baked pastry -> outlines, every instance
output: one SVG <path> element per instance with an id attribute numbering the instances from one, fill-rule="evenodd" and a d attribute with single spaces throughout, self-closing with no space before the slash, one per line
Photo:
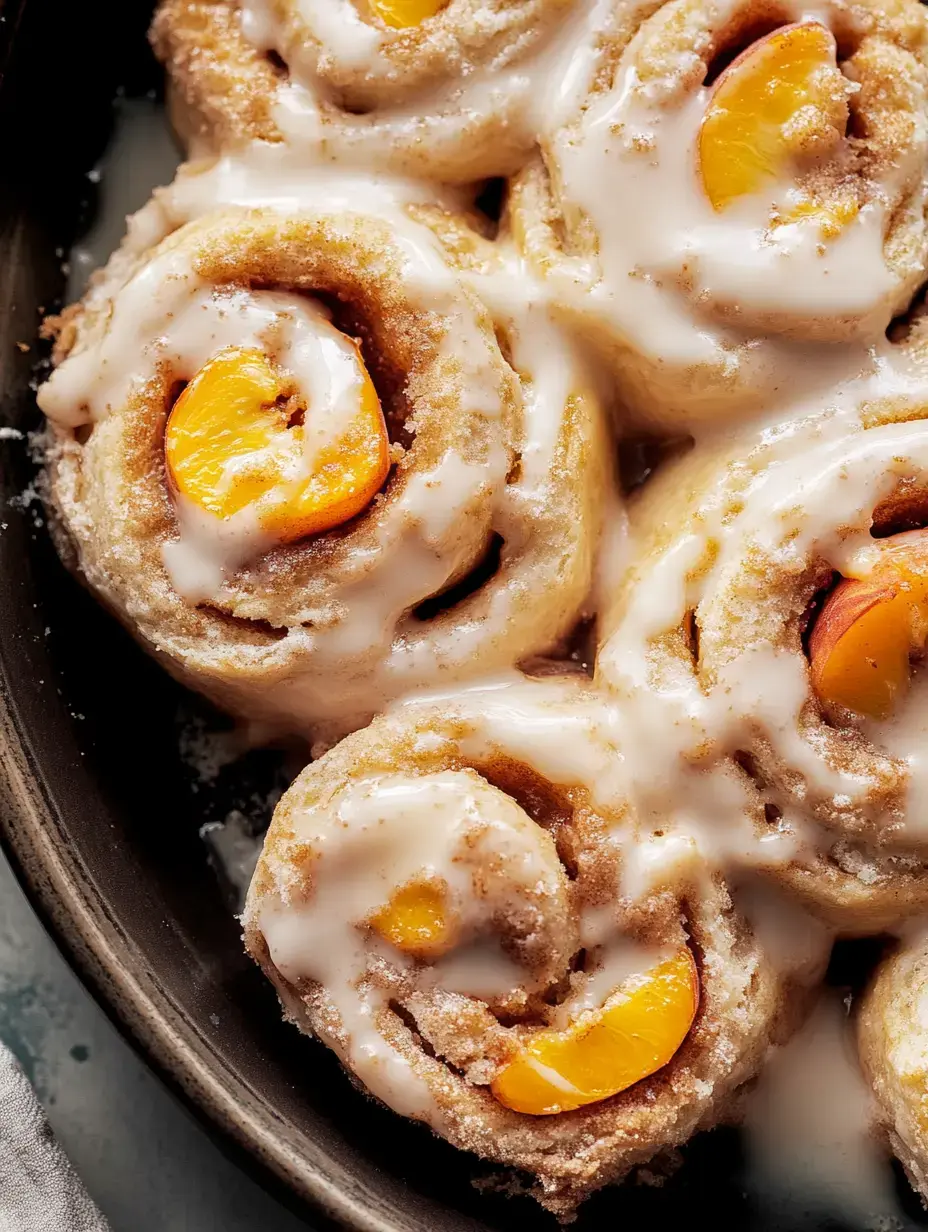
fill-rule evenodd
<path id="1" fill-rule="evenodd" d="M 49 493 L 61 554 L 85 582 L 175 676 L 236 715 L 327 741 L 358 725 L 399 693 L 507 669 L 524 657 L 553 649 L 578 619 L 590 591 L 610 466 L 598 404 L 566 355 L 552 387 L 527 357 L 518 375 L 501 353 L 490 315 L 462 281 L 433 232 L 400 212 L 387 217 L 306 207 L 305 213 L 230 209 L 193 220 L 138 257 L 123 251 L 83 304 L 58 324 L 57 368 L 38 396 L 50 420 Z M 436 222 L 473 262 L 479 238 L 439 213 Z"/>
<path id="2" fill-rule="evenodd" d="M 253 140 L 289 143 L 305 162 L 342 161 L 424 175 L 440 181 L 463 182 L 514 171 L 533 145 L 547 51 L 576 5 L 575 0 L 446 0 L 323 0 L 310 4 L 287 0 L 161 0 L 150 34 L 156 53 L 169 70 L 174 124 L 195 152 L 240 147 Z"/>
<path id="3" fill-rule="evenodd" d="M 928 905 L 925 655 L 928 637 L 928 316 L 918 294 L 928 275 L 928 14 L 915 0 L 641 0 L 160 0 L 150 37 L 168 69 L 172 118 L 195 158 L 131 220 L 125 241 L 77 304 L 49 323 L 56 369 L 39 393 L 48 420 L 45 494 L 61 558 L 170 672 L 249 725 L 248 738 L 304 737 L 313 759 L 278 805 L 245 903 L 244 940 L 296 1026 L 328 1044 L 363 1091 L 498 1167 L 565 1222 L 591 1192 L 636 1172 L 658 1178 L 692 1134 L 741 1117 L 752 1078 L 801 1021 L 835 936 L 921 929 Z M 910 940 L 881 972 L 861 1015 L 861 1046 L 898 1151 L 921 1191 L 919 1006 L 923 943 Z M 810 1059 L 801 1048 L 770 1071 L 771 1084 Z M 656 475 L 628 463 L 654 446 L 663 459 Z M 629 536 L 614 453 L 634 496 Z M 619 403 L 619 451 L 605 428 L 605 405 Z M 493 206 L 493 177 L 511 177 L 500 218 Z"/>
<path id="4" fill-rule="evenodd" d="M 286 1013 L 301 1029 L 321 1036 L 368 1092 L 403 1114 L 423 1121 L 455 1145 L 534 1175 L 536 1198 L 566 1219 L 586 1195 L 730 1114 L 734 1091 L 757 1070 L 769 1045 L 786 1026 L 791 977 L 773 965 L 721 879 L 711 874 L 689 846 L 657 839 L 638 845 L 606 706 L 578 682 L 546 681 L 402 705 L 346 739 L 301 773 L 277 807 L 249 893 L 244 916 L 246 946 L 278 989 Z"/>
<path id="5" fill-rule="evenodd" d="M 859 1006 L 857 1032 L 860 1061 L 877 1101 L 877 1120 L 890 1147 L 902 1164 L 912 1185 L 925 1201 L 928 1197 L 928 1120 L 926 1116 L 926 1091 L 928 1087 L 928 1022 L 925 992 L 928 979 L 928 951 L 923 933 L 915 933 L 899 944 L 883 959 Z"/>
<path id="6" fill-rule="evenodd" d="M 510 201 L 510 224 L 526 256 L 546 278 L 563 314 L 596 341 L 611 366 L 630 415 L 650 427 L 685 431 L 762 411 L 802 384 L 820 388 L 833 380 L 834 365 L 852 366 L 834 344 L 874 345 L 926 277 L 928 236 L 924 220 L 928 158 L 928 12 L 915 0 L 825 1 L 812 16 L 796 6 L 759 0 L 653 0 L 645 5 L 617 5 L 610 37 L 603 39 L 590 91 L 572 121 L 541 140 L 542 154 L 516 178 Z"/>
<path id="7" fill-rule="evenodd" d="M 741 863 L 755 863 L 844 933 L 875 933 L 928 908 L 928 855 L 919 699 L 925 686 L 917 667 L 909 701 L 902 699 L 911 660 L 919 660 L 925 645 L 925 531 L 928 470 L 928 386 L 915 375 L 909 388 L 878 379 L 863 380 L 835 393 L 834 407 L 747 443 L 697 447 L 658 475 L 629 513 L 641 552 L 604 623 L 596 677 L 628 710 L 629 763 L 647 766 L 644 790 L 705 835 L 710 848 Z M 701 774 L 700 796 L 686 786 L 696 769 Z"/>

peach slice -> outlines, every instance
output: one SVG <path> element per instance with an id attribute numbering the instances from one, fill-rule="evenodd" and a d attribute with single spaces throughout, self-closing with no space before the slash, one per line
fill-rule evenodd
<path id="1" fill-rule="evenodd" d="M 629 978 L 614 992 L 600 1011 L 584 1016 L 564 1031 L 542 1030 L 529 1039 L 521 1051 L 493 1081 L 490 1088 L 498 1101 L 512 1110 L 531 1115 L 554 1115 L 612 1097 L 665 1066 L 679 1050 L 692 1025 L 699 1003 L 699 976 L 689 948 L 684 948 L 643 974 Z"/>
<path id="2" fill-rule="evenodd" d="M 253 506 L 261 529 L 277 541 L 288 542 L 338 526 L 362 511 L 381 487 L 389 470 L 389 441 L 379 399 L 356 346 L 355 350 L 358 376 L 357 409 L 339 437 L 324 446 L 306 463 L 303 425 L 293 413 L 286 380 L 258 349 L 229 348 L 212 357 L 194 376 L 173 407 L 166 426 L 165 453 L 168 472 L 175 491 L 222 520 Z"/>
<path id="3" fill-rule="evenodd" d="M 814 692 L 824 704 L 841 706 L 878 721 L 889 717 L 895 704 L 908 685 L 911 655 L 923 649 L 928 631 L 928 531 L 912 531 L 882 540 L 881 558 L 865 578 L 844 578 L 829 595 L 811 630 L 808 646 Z"/>
<path id="4" fill-rule="evenodd" d="M 451 926 L 447 913 L 445 896 L 440 887 L 428 882 L 414 881 L 394 892 L 387 904 L 371 917 L 371 926 L 386 940 L 399 949 L 421 958 L 436 957 L 449 947 L 451 939 Z"/>
<path id="5" fill-rule="evenodd" d="M 807 198 L 796 203 L 791 209 L 779 212 L 775 222 L 781 224 L 795 222 L 806 217 L 816 218 L 823 238 L 832 239 L 859 214 L 859 203 L 845 193 L 829 200 Z"/>
<path id="6" fill-rule="evenodd" d="M 448 0 L 369 0 L 372 12 L 382 20 L 387 26 L 398 29 L 415 27 L 436 14 L 445 6 Z"/>
<path id="7" fill-rule="evenodd" d="M 836 41 L 828 29 L 816 22 L 802 22 L 776 30 L 753 44 L 728 66 L 715 83 L 698 137 L 699 172 L 706 195 L 717 213 L 723 211 L 740 198 L 758 192 L 767 181 L 788 173 L 797 159 L 821 153 L 843 138 L 848 120 L 848 83 L 836 66 Z M 840 213 L 857 212 L 848 203 L 833 220 L 826 209 L 827 221 L 840 223 Z M 800 212 L 809 212 L 805 202 Z"/>

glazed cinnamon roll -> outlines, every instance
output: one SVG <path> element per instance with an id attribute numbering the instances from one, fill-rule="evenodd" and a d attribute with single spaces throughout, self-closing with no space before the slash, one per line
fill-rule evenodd
<path id="1" fill-rule="evenodd" d="M 754 862 L 843 932 L 876 932 L 928 907 L 923 656 L 927 634 L 926 527 L 928 518 L 928 387 L 916 370 L 891 389 L 885 381 L 854 381 L 842 392 L 857 414 L 837 410 L 793 423 L 738 451 L 698 449 L 668 468 L 631 514 L 642 554 L 617 598 L 598 661 L 598 679 L 628 704 L 630 735 L 648 748 L 648 771 L 672 797 L 680 779 L 672 764 L 704 768 L 703 798 L 670 801 L 676 815 L 735 860 Z M 667 780 L 654 768 L 668 759 Z"/>
<path id="2" fill-rule="evenodd" d="M 137 258 L 123 251 L 82 306 L 59 322 L 58 367 L 39 394 L 52 428 L 48 491 L 62 555 L 85 582 L 173 674 L 233 713 L 278 728 L 329 739 L 357 726 L 399 693 L 509 668 L 522 657 L 554 648 L 584 608 L 592 578 L 609 465 L 598 405 L 565 353 L 553 385 L 528 361 L 519 374 L 503 358 L 489 314 L 455 272 L 432 232 L 400 212 L 391 217 L 309 208 L 303 213 L 230 209 L 189 222 Z"/>
<path id="3" fill-rule="evenodd" d="M 447 182 L 463 182 L 514 171 L 534 141 L 537 76 L 573 9 L 590 7 L 585 0 L 319 0 L 309 4 L 286 0 L 162 0 L 152 27 L 152 41 L 172 80 L 175 126 L 197 150 L 238 148 L 253 140 L 287 141 L 325 161 L 342 159 L 424 175 Z"/>
<path id="4" fill-rule="evenodd" d="M 892 1151 L 901 1162 L 910 1181 L 923 1200 L 928 1199 L 928 1123 L 925 1106 L 925 1092 L 928 1085 L 928 951 L 924 934 L 904 940 L 881 964 L 860 1005 L 857 1027 L 860 1060 L 876 1098 L 879 1124 Z"/>
<path id="5" fill-rule="evenodd" d="M 542 141 L 543 155 L 517 178 L 510 203 L 511 225 L 525 253 L 546 276 L 563 313 L 595 339 L 616 369 L 619 388 L 631 414 L 651 426 L 684 430 L 760 411 L 799 383 L 828 384 L 822 363 L 835 361 L 835 344 L 873 344 L 925 278 L 928 238 L 924 219 L 928 157 L 928 13 L 914 0 L 825 1 L 812 11 L 789 0 L 655 0 L 643 6 L 617 6 L 611 37 L 604 39 L 591 90 L 574 119 Z"/>
<path id="6" fill-rule="evenodd" d="M 780 1023 L 788 983 L 737 910 L 723 881 L 709 874 L 687 845 L 658 839 L 637 843 L 607 708 L 580 683 L 537 682 L 401 706 L 343 741 L 299 776 L 277 807 L 250 890 L 244 917 L 246 946 L 278 989 L 286 1014 L 302 1029 L 326 1041 L 365 1090 L 402 1114 L 423 1121 L 455 1145 L 534 1175 L 538 1201 L 565 1218 L 585 1196 L 730 1113 L 734 1091 L 755 1072 Z"/>

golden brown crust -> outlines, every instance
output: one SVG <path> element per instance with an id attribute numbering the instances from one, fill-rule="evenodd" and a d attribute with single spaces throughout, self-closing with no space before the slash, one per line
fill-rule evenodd
<path id="1" fill-rule="evenodd" d="M 422 271 L 412 268 L 390 224 L 373 217 L 229 210 L 184 226 L 127 270 L 120 260 L 114 300 L 97 286 L 61 340 L 76 356 L 106 336 L 123 287 L 171 251 L 183 252 L 193 281 L 214 289 L 285 288 L 296 295 L 323 296 L 342 328 L 358 339 L 383 406 L 394 447 L 394 466 L 385 488 L 363 514 L 337 529 L 268 551 L 239 568 L 210 603 L 191 603 L 176 592 L 162 563 L 162 549 L 178 532 L 164 471 L 162 440 L 175 382 L 167 366 L 87 431 L 57 428 L 48 466 L 57 523 L 67 529 L 82 578 L 173 673 L 226 709 L 278 726 L 332 725 L 336 735 L 367 719 L 384 699 L 415 682 L 377 680 L 390 630 L 374 616 L 365 634 L 365 598 L 345 599 L 379 584 L 395 559 L 409 596 L 394 614 L 396 644 L 419 646 L 420 665 L 433 683 L 456 678 L 460 671 L 499 670 L 527 654 L 549 650 L 570 630 L 589 592 L 609 463 L 599 408 L 591 394 L 577 387 L 564 411 L 542 508 L 505 513 L 500 485 L 476 484 L 455 518 L 430 532 L 427 575 L 420 581 L 402 545 L 411 491 L 451 454 L 455 470 L 476 474 L 491 463 L 513 482 L 521 451 L 532 434 L 517 376 L 502 357 L 489 313 L 450 271 L 446 306 L 437 312 L 422 292 Z M 342 655 L 326 669 L 341 685 L 328 691 L 317 675 L 316 641 L 355 620 L 363 652 Z M 497 570 L 453 605 L 437 602 L 434 614 L 413 615 L 421 602 L 450 589 L 485 559 L 496 534 L 504 538 Z M 467 666 L 454 651 L 454 633 L 461 626 L 477 632 Z M 481 404 L 477 389 L 500 402 L 500 415 Z M 436 584 L 434 558 L 445 563 Z M 459 240 L 467 227 L 454 223 Z"/>
<path id="2" fill-rule="evenodd" d="M 291 0 L 269 5 L 274 32 L 273 58 L 251 44 L 242 32 L 238 7 L 234 0 L 162 0 L 152 24 L 151 39 L 156 53 L 168 70 L 172 89 L 172 118 L 183 140 L 201 149 L 223 150 L 240 147 L 255 139 L 277 142 L 284 139 L 273 116 L 279 91 L 293 79 L 315 94 L 324 137 L 349 155 L 355 141 L 364 143 L 369 156 L 405 172 L 426 174 L 440 180 L 463 182 L 513 171 L 534 143 L 523 115 L 526 103 L 520 87 L 506 88 L 504 74 L 510 67 L 528 60 L 570 9 L 573 0 L 452 0 L 435 15 L 414 28 L 391 29 L 373 14 L 361 14 L 362 27 L 376 38 L 376 51 L 368 58 L 341 55 L 336 47 L 322 42 Z M 461 91 L 484 75 L 496 91 L 460 101 Z"/>
<path id="3" fill-rule="evenodd" d="M 245 41 L 240 32 L 238 6 L 229 3 L 170 0 L 157 11 L 151 30 L 151 44 L 169 73 L 171 119 L 185 144 L 220 148 L 244 144 L 251 140 L 281 141 L 281 135 L 272 116 L 273 99 L 281 76 L 265 55 Z"/>
<path id="4" fill-rule="evenodd" d="M 313 848 L 300 837 L 303 817 L 323 826 L 352 784 L 398 775 L 411 780 L 450 770 L 472 773 L 509 794 L 539 826 L 555 834 L 559 853 L 571 870 L 570 899 L 574 913 L 612 903 L 620 929 L 641 942 L 679 944 L 681 921 L 695 954 L 701 977 L 701 1000 L 696 1020 L 683 1046 L 663 1070 L 609 1100 L 554 1117 L 532 1117 L 509 1111 L 491 1095 L 486 1085 L 512 1053 L 516 1039 L 553 1013 L 548 996 L 533 1004 L 522 1025 L 498 1021 L 482 1002 L 448 994 L 410 995 L 401 1016 L 385 1012 L 377 1025 L 428 1086 L 436 1107 L 433 1123 L 455 1145 L 536 1175 L 538 1200 L 561 1217 L 569 1218 L 582 1198 L 730 1114 L 735 1091 L 757 1071 L 771 1042 L 782 1037 L 787 986 L 732 903 L 724 883 L 691 866 L 633 903 L 615 892 L 620 869 L 614 836 L 627 817 L 592 800 L 590 784 L 545 778 L 536 755 L 531 765 L 515 751 L 522 737 L 515 730 L 512 745 L 492 714 L 498 699 L 454 698 L 437 707 L 420 704 L 377 719 L 370 727 L 347 738 L 300 775 L 278 805 L 250 891 L 244 919 L 246 946 L 277 988 L 288 1016 L 304 1031 L 318 1031 L 345 1056 L 351 1050 L 326 989 L 305 982 L 296 987 L 275 968 L 261 929 L 261 911 L 270 902 L 311 903 L 313 891 Z M 545 710 L 591 704 L 583 689 L 564 693 L 562 685 L 534 685 L 518 704 Z M 574 990 L 584 978 L 582 971 L 567 977 Z M 572 726 L 574 744 L 585 738 Z"/>
<path id="5" fill-rule="evenodd" d="M 784 824 L 796 825 L 800 846 L 795 858 L 771 861 L 765 872 L 840 931 L 858 935 L 879 932 L 928 908 L 928 850 L 912 812 L 921 802 L 908 798 L 908 767 L 843 719 L 825 711 L 813 693 L 806 658 L 805 635 L 812 603 L 831 582 L 835 572 L 819 545 L 842 535 L 815 501 L 816 473 L 803 477 L 804 497 L 794 507 L 801 524 L 806 508 L 819 509 L 815 532 L 804 531 L 802 551 L 780 551 L 787 538 L 756 536 L 757 482 L 779 465 L 795 464 L 828 441 L 856 456 L 865 455 L 869 432 L 877 449 L 883 425 L 922 424 L 928 414 L 924 398 L 914 393 L 861 404 L 842 432 L 827 412 L 800 422 L 786 435 L 707 443 L 672 461 L 630 503 L 629 514 L 637 548 L 635 560 L 603 619 L 597 678 L 605 688 L 626 689 L 618 651 L 636 594 L 645 593 L 681 543 L 693 535 L 701 546 L 689 565 L 681 568 L 691 599 L 681 621 L 641 645 L 654 691 L 683 686 L 712 701 L 751 671 L 751 654 L 779 655 L 806 681 L 791 754 L 775 734 L 775 720 L 735 712 L 731 730 L 709 733 L 707 759 L 733 757 L 745 791 L 745 812 L 758 836 L 776 834 Z M 913 495 L 903 484 L 873 509 L 876 525 L 912 514 L 915 498 L 924 521 L 924 492 Z M 717 561 L 735 543 L 725 569 L 716 570 Z M 769 520 L 789 517 L 777 505 Z M 904 463 L 890 459 L 889 466 L 905 473 Z"/>
<path id="6" fill-rule="evenodd" d="M 723 290 L 696 286 L 686 262 L 650 268 L 641 253 L 630 253 L 628 268 L 611 268 L 605 212 L 594 219 L 583 196 L 591 186 L 573 182 L 571 153 L 588 138 L 585 128 L 597 107 L 616 98 L 629 85 L 626 70 L 634 65 L 636 88 L 651 90 L 659 108 L 673 116 L 734 51 L 773 29 L 797 20 L 794 9 L 775 0 L 748 0 L 733 6 L 701 0 L 653 0 L 645 5 L 618 6 L 610 30 L 602 40 L 595 78 L 576 115 L 558 132 L 542 140 L 540 152 L 513 177 L 508 204 L 508 227 L 533 268 L 548 281 L 564 322 L 588 336 L 615 371 L 617 386 L 629 419 L 652 429 L 684 430 L 724 418 L 745 418 L 780 397 L 790 372 L 757 360 L 756 349 L 777 340 L 803 343 L 879 339 L 890 318 L 905 309 L 923 281 L 928 263 L 924 159 L 912 155 L 919 149 L 928 94 L 928 15 L 916 0 L 869 0 L 832 4 L 817 18 L 830 24 L 837 40 L 840 71 L 852 82 L 850 134 L 835 157 L 817 169 L 805 185 L 810 194 L 826 199 L 838 192 L 852 194 L 856 209 L 886 208 L 881 256 L 890 275 L 885 296 L 856 308 L 805 308 L 802 299 L 779 307 L 775 295 L 758 307 L 741 292 L 728 300 Z M 666 288 L 666 344 L 646 348 L 618 313 L 609 309 L 610 296 L 621 304 L 639 278 Z M 678 355 L 670 341 L 680 302 L 692 317 L 692 332 L 705 327 L 719 338 L 718 350 L 702 360 Z M 657 165 L 682 153 L 671 141 L 663 149 L 643 118 L 641 155 Z"/>

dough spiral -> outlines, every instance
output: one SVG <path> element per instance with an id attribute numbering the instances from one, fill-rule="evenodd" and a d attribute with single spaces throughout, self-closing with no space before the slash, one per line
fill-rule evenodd
<path id="1" fill-rule="evenodd" d="M 662 1165 L 697 1132 L 740 1116 L 751 1080 L 802 1019 L 834 938 L 915 929 L 928 909 L 928 435 L 928 352 L 923 284 L 928 273 L 928 15 L 912 0 L 421 0 L 160 0 L 151 38 L 169 73 L 168 104 L 193 159 L 130 220 L 127 238 L 78 303 L 50 322 L 55 368 L 39 395 L 48 418 L 45 494 L 61 558 L 170 673 L 248 725 L 234 740 L 305 739 L 311 760 L 277 807 L 246 902 L 245 943 L 299 1029 L 320 1036 L 369 1095 L 504 1170 L 500 1184 L 533 1194 L 564 1222 L 599 1187 Z M 926 1175 L 888 1040 L 894 1021 L 872 993 L 872 1078 L 916 1186 Z M 769 1079 L 798 1125 L 822 1022 L 811 1018 L 812 1050 L 781 1053 Z M 236 810 L 227 820 L 239 857 L 252 822 Z M 897 988 L 894 958 L 874 987 Z"/>
<path id="2" fill-rule="evenodd" d="M 252 0 L 240 6 L 228 0 L 163 0 L 152 24 L 152 42 L 171 75 L 175 124 L 197 150 L 238 148 L 253 140 L 290 143 L 356 164 L 378 165 L 447 182 L 463 182 L 514 171 L 532 148 L 538 103 L 535 93 L 565 21 L 579 5 L 575 0 L 453 0 L 443 5 L 424 0 L 357 5 L 351 0 Z M 387 9 L 403 10 L 400 26 L 391 23 Z"/>
<path id="3" fill-rule="evenodd" d="M 391 218 L 309 209 L 302 213 L 231 209 L 194 219 L 136 258 L 124 253 L 59 334 L 59 366 L 39 396 L 51 422 L 50 493 L 62 551 L 79 575 L 176 676 L 230 711 L 281 729 L 331 739 L 360 724 L 399 693 L 510 667 L 523 657 L 552 649 L 578 619 L 590 589 L 609 473 L 598 403 L 565 356 L 552 384 L 529 363 L 521 379 L 501 354 L 489 313 L 460 279 L 430 229 L 399 213 Z M 291 480 L 275 479 L 268 493 L 237 510 L 226 499 L 255 470 L 253 459 L 199 451 L 193 426 L 171 435 L 180 407 L 208 438 L 231 440 L 223 404 L 231 369 L 237 398 L 253 399 L 233 432 L 248 434 L 283 402 L 291 420 L 253 443 L 254 458 L 275 457 L 295 423 L 303 434 L 303 453 L 285 461 L 305 479 L 306 456 L 315 458 L 310 485 L 299 498 L 267 505 Z M 317 515 L 348 484 L 348 499 L 325 524 Z M 241 384 L 246 368 L 251 382 L 278 381 L 269 394 Z M 439 216 L 463 246 L 467 230 Z"/>
<path id="4" fill-rule="evenodd" d="M 830 361 L 848 365 L 835 346 L 879 341 L 893 316 L 907 307 L 928 268 L 928 230 L 925 226 L 928 75 L 928 15 L 915 0 L 865 0 L 851 4 L 828 0 L 811 8 L 785 0 L 671 0 L 617 7 L 590 91 L 573 119 L 542 141 L 541 155 L 516 178 L 510 202 L 511 226 L 529 260 L 545 274 L 566 318 L 595 339 L 615 371 L 617 386 L 632 417 L 651 427 L 686 432 L 773 405 L 809 373 L 817 380 Z"/>
<path id="5" fill-rule="evenodd" d="M 925 1091 L 928 1080 L 928 1020 L 925 1005 L 925 991 L 928 978 L 928 957 L 924 935 L 912 935 L 897 946 L 883 959 L 859 1007 L 857 1030 L 860 1059 L 877 1101 L 879 1123 L 895 1155 L 900 1160 L 913 1187 L 925 1199 L 928 1195 L 928 1124 L 925 1106 Z"/>
<path id="6" fill-rule="evenodd" d="M 402 706 L 345 740 L 300 774 L 277 808 L 250 891 L 244 917 L 246 945 L 277 987 L 287 1013 L 301 1029 L 318 1033 L 371 1093 L 405 1115 L 423 1120 L 456 1145 L 534 1174 L 539 1201 L 565 1218 L 588 1193 L 730 1114 L 735 1089 L 752 1075 L 779 1029 L 787 984 L 718 880 L 685 850 L 649 876 L 640 856 L 605 709 L 584 687 L 545 682 Z M 698 978 L 698 1008 L 677 1005 L 681 989 L 672 983 L 646 1033 L 652 1045 L 671 1035 L 663 1066 L 628 1085 L 628 1072 L 587 1101 L 562 1071 L 563 1053 L 547 1052 L 551 1034 L 590 1031 L 616 1005 L 632 1012 L 614 1030 L 606 1065 L 636 1055 L 635 993 L 663 964 L 678 980 Z"/>

